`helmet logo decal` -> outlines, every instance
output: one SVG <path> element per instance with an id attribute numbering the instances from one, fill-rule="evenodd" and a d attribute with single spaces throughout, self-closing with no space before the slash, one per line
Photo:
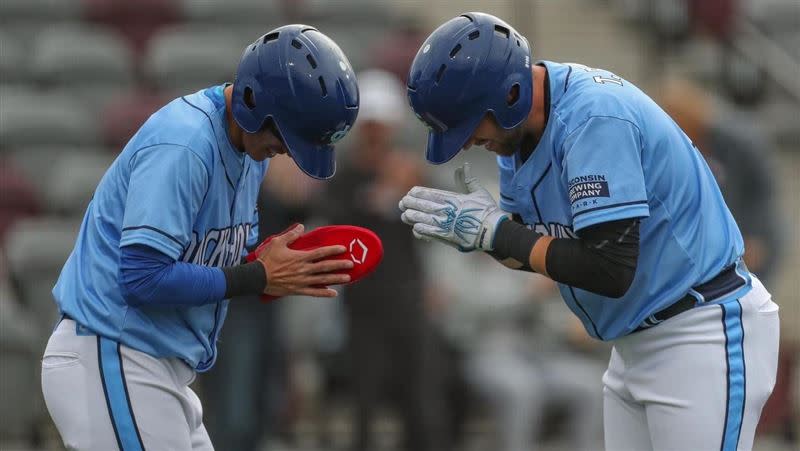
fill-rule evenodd
<path id="1" fill-rule="evenodd" d="M 346 125 L 344 129 L 339 131 L 334 132 L 331 136 L 330 139 L 331 144 L 333 144 L 339 141 L 346 136 L 350 128 L 350 124 Z"/>

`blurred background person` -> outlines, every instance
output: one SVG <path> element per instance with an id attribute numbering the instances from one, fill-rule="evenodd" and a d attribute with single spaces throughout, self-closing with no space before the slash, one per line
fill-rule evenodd
<path id="1" fill-rule="evenodd" d="M 225 449 L 245 451 L 261 449 L 260 445 L 280 435 L 284 413 L 287 407 L 289 366 L 286 340 L 281 324 L 284 302 L 262 303 L 255 297 L 233 305 L 226 317 L 227 328 L 218 341 L 220 355 L 215 366 L 203 379 L 203 392 L 209 411 L 208 430 L 212 440 L 223 445 Z M 305 177 L 289 157 L 278 156 L 272 159 L 272 177 L 265 179 L 258 197 L 259 242 L 295 223 L 304 223 L 309 216 L 310 198 L 320 190 L 321 182 Z"/>
<path id="2" fill-rule="evenodd" d="M 546 449 L 550 446 L 589 451 L 602 448 L 602 386 L 600 382 L 610 350 L 609 345 L 590 339 L 577 319 L 563 307 L 553 282 L 543 277 L 509 271 L 484 254 L 460 254 L 448 248 L 442 253 L 430 248 L 425 257 L 432 268 L 439 268 L 431 277 L 439 281 L 440 296 L 450 300 L 443 306 L 439 322 L 449 342 L 460 354 L 460 365 L 466 379 L 472 402 L 488 406 L 498 451 L 517 451 Z"/>
<path id="3" fill-rule="evenodd" d="M 694 83 L 686 79 L 674 78 L 665 82 L 660 89 L 658 102 L 686 133 L 706 160 L 741 231 L 745 242 L 744 262 L 768 287 L 778 266 L 785 241 L 783 211 L 777 206 L 774 155 L 773 147 L 761 132 L 745 114 L 716 100 Z"/>
<path id="4" fill-rule="evenodd" d="M 422 262 L 417 245 L 404 227 L 397 214 L 397 203 L 404 190 L 423 182 L 422 166 L 414 157 L 397 148 L 397 134 L 408 114 L 402 83 L 391 73 L 379 70 L 369 70 L 358 74 L 361 107 L 353 139 L 337 172 L 337 180 L 329 185 L 323 200 L 327 223 L 360 225 L 375 231 L 384 242 L 384 260 L 375 273 L 357 285 L 346 286 L 343 292 L 347 329 L 348 376 L 355 405 L 353 450 L 364 451 L 375 449 L 373 434 L 374 420 L 380 408 L 388 401 L 395 407 L 402 423 L 403 449 L 419 451 L 444 449 L 440 442 L 443 401 L 434 369 L 434 349 L 430 323 L 425 311 Z"/>
<path id="5" fill-rule="evenodd" d="M 673 77 L 665 81 L 657 90 L 657 101 L 688 135 L 705 158 L 742 233 L 745 244 L 744 260 L 750 269 L 770 288 L 776 283 L 775 277 L 782 269 L 783 258 L 787 255 L 787 244 L 792 238 L 788 235 L 785 207 L 780 203 L 779 188 L 781 181 L 776 161 L 777 156 L 773 143 L 763 132 L 750 113 L 739 106 L 745 97 L 739 94 L 733 96 L 733 105 L 687 78 Z M 772 396 L 763 410 L 759 431 L 776 430 L 790 443 L 798 440 L 798 414 L 790 401 L 792 385 L 796 393 L 800 380 L 797 338 L 783 331 L 780 344 L 777 382 Z M 797 314 L 797 292 L 785 299 L 778 300 L 782 309 L 790 309 L 789 323 L 795 326 L 800 319 Z M 735 85 L 726 87 L 737 93 L 744 88 L 749 94 L 755 94 L 754 86 L 747 85 L 743 88 Z M 729 60 L 731 53 L 729 48 L 725 61 Z M 748 102 L 756 100 L 748 94 Z M 757 92 L 763 96 L 762 86 Z M 793 225 L 799 217 L 796 213 Z"/>

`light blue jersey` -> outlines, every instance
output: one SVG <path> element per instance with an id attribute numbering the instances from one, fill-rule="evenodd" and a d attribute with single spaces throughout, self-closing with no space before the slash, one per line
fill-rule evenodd
<path id="1" fill-rule="evenodd" d="M 695 286 L 713 278 L 724 268 L 739 261 L 744 252 L 743 239 L 702 156 L 685 134 L 654 102 L 631 83 L 607 71 L 578 65 L 542 62 L 548 70 L 550 103 L 549 119 L 540 141 L 531 156 L 523 164 L 518 153 L 510 157 L 498 157 L 502 209 L 517 214 L 537 232 L 559 238 L 575 238 L 580 230 L 599 223 L 630 218 L 641 218 L 639 258 L 635 278 L 628 292 L 620 299 L 609 298 L 559 283 L 561 294 L 570 308 L 582 321 L 588 332 L 599 339 L 610 340 L 630 333 L 649 316 L 667 307 L 685 295 Z M 716 302 L 744 295 L 750 288 L 750 276 L 741 272 L 748 284 Z"/>
<path id="2" fill-rule="evenodd" d="M 257 162 L 234 148 L 228 140 L 223 86 L 216 86 L 172 101 L 150 117 L 132 138 L 101 180 L 84 217 L 74 249 L 64 267 L 53 292 L 60 311 L 95 333 L 156 357 L 178 357 L 200 371 L 210 369 L 216 357 L 216 341 L 226 313 L 228 301 L 193 307 L 131 307 L 124 301 L 118 281 L 120 247 L 135 244 L 147 245 L 177 260 L 201 265 L 221 267 L 239 264 L 246 244 L 254 244 L 257 234 L 254 210 L 259 188 L 270 161 Z"/>

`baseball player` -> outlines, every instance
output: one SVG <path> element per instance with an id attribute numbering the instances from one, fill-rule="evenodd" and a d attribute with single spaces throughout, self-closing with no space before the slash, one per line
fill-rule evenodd
<path id="1" fill-rule="evenodd" d="M 216 344 L 231 296 L 250 294 L 336 296 L 335 290 L 324 287 L 349 281 L 349 275 L 336 273 L 352 267 L 352 262 L 324 258 L 344 252 L 344 246 L 329 246 L 307 251 L 293 251 L 286 246 L 303 233 L 302 224 L 273 239 L 253 263 L 239 265 L 246 245 L 254 245 L 256 196 L 272 156 L 288 152 L 302 171 L 314 178 L 328 179 L 335 171 L 334 143 L 346 134 L 356 119 L 359 101 L 355 75 L 345 55 L 334 42 L 313 27 L 292 24 L 271 31 L 245 48 L 233 84 L 214 86 L 174 100 L 152 115 L 131 139 L 100 182 L 89 205 L 73 250 L 52 293 L 63 317 L 50 338 L 42 362 L 42 386 L 47 407 L 68 450 L 213 450 L 203 423 L 201 403 L 189 386 L 197 373 L 208 370 L 216 359 Z"/>
<path id="2" fill-rule="evenodd" d="M 563 299 L 593 337 L 614 343 L 609 366 L 603 378 L 605 443 L 607 450 L 750 450 L 760 412 L 775 383 L 778 346 L 778 308 L 760 281 L 743 266 L 743 239 L 701 154 L 683 132 L 654 102 L 628 81 L 608 71 L 579 65 L 542 61 L 532 64 L 528 41 L 502 20 L 483 13 L 468 13 L 444 23 L 423 43 L 409 71 L 408 94 L 413 111 L 430 129 L 426 158 L 435 165 L 447 162 L 462 149 L 480 145 L 496 154 L 500 175 L 500 205 L 469 173 L 468 165 L 455 170 L 460 193 L 415 186 L 400 202 L 402 217 L 418 238 L 442 242 L 464 251 L 484 250 L 509 267 L 545 275 L 558 282 Z"/>

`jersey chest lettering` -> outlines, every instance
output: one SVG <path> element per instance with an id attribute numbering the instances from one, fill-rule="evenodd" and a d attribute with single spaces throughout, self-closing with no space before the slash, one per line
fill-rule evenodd
<path id="1" fill-rule="evenodd" d="M 558 223 L 556 222 L 551 222 L 546 224 L 542 223 L 536 223 L 527 227 L 538 233 L 556 238 L 578 239 L 577 235 L 573 230 L 572 226 Z"/>
<path id="2" fill-rule="evenodd" d="M 192 240 L 181 257 L 181 261 L 207 266 L 222 267 L 231 266 L 239 261 L 252 225 L 248 224 L 237 224 L 237 225 L 221 229 L 209 229 L 201 239 L 197 231 L 192 232 Z"/>

